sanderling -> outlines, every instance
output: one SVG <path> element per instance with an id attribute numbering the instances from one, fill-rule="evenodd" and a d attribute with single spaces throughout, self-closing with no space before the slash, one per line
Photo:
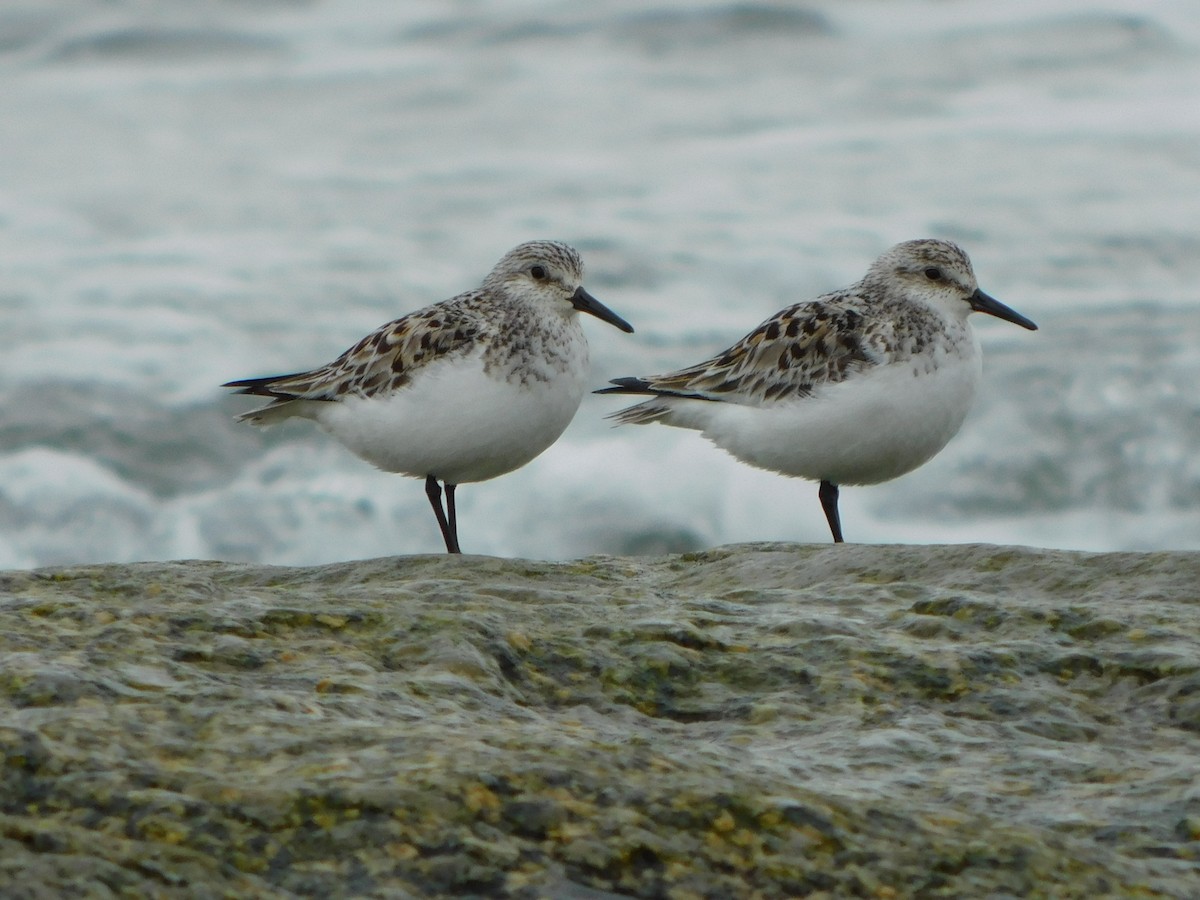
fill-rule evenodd
<path id="1" fill-rule="evenodd" d="M 459 553 L 454 489 L 459 483 L 484 481 L 509 472 L 534 459 L 563 433 L 581 402 L 588 370 L 588 346 L 576 313 L 585 311 L 629 333 L 634 328 L 582 288 L 583 264 L 576 250 L 560 242 L 534 241 L 517 246 L 501 259 L 477 289 L 419 310 L 379 327 L 329 364 L 305 373 L 232 381 L 223 386 L 272 398 L 272 402 L 238 417 L 263 426 L 295 416 L 313 419 L 354 453 L 383 470 L 423 479 L 448 552 Z M 440 481 L 446 486 L 443 509 Z"/>
<path id="2" fill-rule="evenodd" d="M 653 398 L 611 415 L 619 424 L 661 423 L 699 431 L 716 445 L 752 466 L 820 482 L 819 496 L 835 543 L 843 540 L 838 509 L 838 485 L 876 484 L 907 473 L 931 459 L 958 431 L 971 405 L 982 372 L 979 342 L 966 321 L 970 312 L 983 312 L 1036 331 L 1036 324 L 980 290 L 965 251 L 947 241 L 924 239 L 898 244 L 879 257 L 858 284 L 788 307 L 771 317 L 720 355 L 692 367 L 659 376 L 619 378 L 597 393 L 648 394 Z"/>

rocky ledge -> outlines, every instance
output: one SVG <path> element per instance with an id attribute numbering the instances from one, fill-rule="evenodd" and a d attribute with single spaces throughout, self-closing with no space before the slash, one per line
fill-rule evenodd
<path id="1" fill-rule="evenodd" d="M 196 561 L 0 573 L 0 884 L 5 898 L 96 897 L 740 897 L 1197 896 L 1200 863 L 1200 553 L 1088 554 L 986 546 L 910 547 L 766 545 L 658 558 L 592 558 L 568 563 L 416 556 L 294 570 Z"/>

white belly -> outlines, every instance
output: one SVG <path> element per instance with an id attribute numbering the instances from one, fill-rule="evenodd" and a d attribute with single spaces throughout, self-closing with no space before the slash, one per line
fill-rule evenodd
<path id="1" fill-rule="evenodd" d="M 910 366 L 888 366 L 822 389 L 815 395 L 793 403 L 764 407 L 690 401 L 697 416 L 705 418 L 703 435 L 745 463 L 787 475 L 848 485 L 871 484 L 889 480 L 917 468 L 940 451 L 959 429 L 971 405 L 982 370 L 979 354 L 941 358 L 937 369 L 915 375 Z"/>
<path id="2" fill-rule="evenodd" d="M 586 362 L 547 381 L 520 382 L 501 380 L 485 373 L 477 358 L 431 364 L 407 387 L 384 398 L 349 397 L 312 407 L 312 416 L 351 451 L 383 470 L 423 478 L 430 475 L 451 484 L 482 481 L 510 472 L 535 458 L 561 435 L 579 407 L 585 387 Z"/>

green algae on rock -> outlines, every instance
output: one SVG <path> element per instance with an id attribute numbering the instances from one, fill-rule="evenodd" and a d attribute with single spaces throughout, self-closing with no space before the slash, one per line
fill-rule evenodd
<path id="1" fill-rule="evenodd" d="M 992 547 L 815 547 L 771 543 L 654 559 L 594 558 L 568 563 L 420 556 L 293 570 L 195 561 L 0 573 L 0 778 L 0 885 L 26 886 L 29 896 L 263 896 L 757 897 L 1194 896 L 1200 869 L 1200 553 L 1088 554 Z"/>

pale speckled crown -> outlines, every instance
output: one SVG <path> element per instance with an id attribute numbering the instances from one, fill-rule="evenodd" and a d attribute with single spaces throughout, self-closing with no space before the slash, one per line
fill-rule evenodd
<path id="1" fill-rule="evenodd" d="M 975 277 L 969 257 L 963 249 L 952 242 L 936 239 L 916 239 L 897 244 L 885 251 L 871 266 L 863 280 L 864 284 L 891 282 L 899 274 L 918 274 L 930 267 L 936 267 L 956 276 L 955 280 L 973 289 L 975 285 Z"/>
<path id="2" fill-rule="evenodd" d="M 558 273 L 564 280 L 578 284 L 583 280 L 584 266 L 580 254 L 572 247 L 562 242 L 549 240 L 536 240 L 520 244 L 505 254 L 484 280 L 483 284 L 485 288 L 494 286 L 505 281 L 508 277 L 527 271 L 531 265 L 542 264 Z"/>

